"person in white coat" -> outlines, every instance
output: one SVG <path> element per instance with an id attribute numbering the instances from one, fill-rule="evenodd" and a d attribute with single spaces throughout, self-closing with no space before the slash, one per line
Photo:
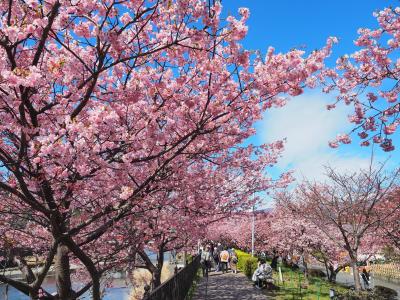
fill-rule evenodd
<path id="1" fill-rule="evenodd" d="M 252 282 L 253 280 L 256 287 L 261 289 L 266 282 L 272 280 L 272 269 L 270 265 L 266 263 L 265 259 L 261 259 L 258 267 L 254 272 L 252 278 Z"/>

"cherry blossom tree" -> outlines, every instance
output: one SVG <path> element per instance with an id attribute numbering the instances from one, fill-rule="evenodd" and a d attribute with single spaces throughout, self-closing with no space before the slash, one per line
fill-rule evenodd
<path id="1" fill-rule="evenodd" d="M 378 207 L 382 210 L 382 214 L 386 214 L 388 210 L 391 214 L 386 217 L 383 224 L 382 229 L 382 233 L 383 237 L 388 244 L 389 245 L 394 247 L 398 250 L 400 250 L 400 191 L 398 186 L 394 187 L 390 194 L 388 194 L 384 202 Z"/>
<path id="2" fill-rule="evenodd" d="M 330 168 L 326 169 L 329 182 L 322 184 L 305 182 L 291 195 L 286 197 L 285 203 L 321 230 L 331 240 L 348 253 L 354 276 L 355 288 L 360 291 L 361 287 L 357 263 L 363 246 L 369 249 L 367 254 L 373 254 L 375 246 L 381 244 L 380 237 L 376 234 L 382 226 L 385 219 L 393 214 L 393 209 L 381 210 L 379 206 L 390 192 L 392 187 L 400 180 L 400 170 L 396 170 L 392 173 L 386 174 L 382 168 L 375 169 L 361 170 L 357 173 L 349 174 L 341 174 Z"/>
<path id="3" fill-rule="evenodd" d="M 280 151 L 273 155 L 262 155 L 260 161 L 246 157 L 243 152 L 235 158 L 231 157 L 225 161 L 219 160 L 218 164 L 214 161 L 202 161 L 201 165 L 191 166 L 191 176 L 185 176 L 179 180 L 173 178 L 172 186 L 167 186 L 165 190 L 152 196 L 156 204 L 157 209 L 152 210 L 151 214 L 146 214 L 147 220 L 139 220 L 148 226 L 142 231 L 146 234 L 146 238 L 143 242 L 143 248 L 138 251 L 149 270 L 153 275 L 153 287 L 157 287 L 160 283 L 161 270 L 163 265 L 164 252 L 174 249 L 180 249 L 196 245 L 199 239 L 205 239 L 210 224 L 216 223 L 249 208 L 254 203 L 253 192 L 267 189 L 278 184 L 285 184 L 285 179 L 273 180 L 264 174 L 265 167 L 276 161 L 276 156 Z M 156 266 L 152 263 L 145 251 L 145 248 L 150 249 L 157 253 L 158 260 Z"/>
<path id="4" fill-rule="evenodd" d="M 221 242 L 227 245 L 231 245 L 247 251 L 251 251 L 252 243 L 252 233 L 253 215 L 254 217 L 254 247 L 255 251 L 264 251 L 270 248 L 268 244 L 270 235 L 269 224 L 269 217 L 270 213 L 269 211 L 257 210 L 253 212 L 248 210 L 244 211 L 233 212 L 220 221 L 214 223 L 210 226 L 207 227 L 207 239 Z"/>
<path id="5" fill-rule="evenodd" d="M 255 132 L 252 126 L 267 108 L 284 105 L 282 95 L 299 95 L 305 86 L 314 86 L 316 73 L 324 67 L 323 60 L 330 52 L 334 39 L 329 39 L 327 46 L 304 57 L 304 51 L 293 50 L 286 54 L 276 53 L 270 48 L 265 57 L 243 49 L 239 42 L 246 36 L 249 11 L 243 8 L 239 10 L 240 17 L 229 16 L 226 21 L 220 18 L 222 5 L 218 2 L 209 5 L 200 0 L 104 1 L 91 0 L 81 2 L 65 0 L 37 1 L 2 1 L 0 25 L 0 188 L 6 201 L 2 210 L 2 232 L 20 232 L 13 237 L 13 245 L 27 246 L 43 257 L 44 269 L 25 282 L 13 280 L 2 275 L 0 279 L 36 299 L 44 279 L 54 259 L 56 266 L 57 295 L 48 298 L 74 299 L 91 287 L 94 299 L 100 299 L 100 279 L 106 270 L 95 256 L 102 253 L 119 253 L 110 241 L 122 238 L 116 233 L 127 217 L 145 216 L 153 208 L 148 196 L 157 192 L 166 180 L 191 176 L 190 166 L 200 160 L 211 160 L 215 164 L 228 158 L 254 152 L 252 146 L 244 148 L 237 146 Z M 83 266 L 91 280 L 79 291 L 72 290 L 70 260 Z M 282 148 L 282 142 L 259 147 L 264 155 Z M 140 226 L 133 230 L 135 242 L 142 230 Z M 20 226 L 4 225 L 13 217 Z M 30 269 L 21 261 L 23 269 Z"/>
<path id="6" fill-rule="evenodd" d="M 361 140 L 361 146 L 368 146 L 371 142 L 380 144 L 384 151 L 393 151 L 394 147 L 391 136 L 395 133 L 400 123 L 400 103 L 398 97 L 400 89 L 399 84 L 400 62 L 397 57 L 400 44 L 400 7 L 387 8 L 374 14 L 380 26 L 376 29 L 362 28 L 358 30 L 359 35 L 354 44 L 362 49 L 350 55 L 344 55 L 337 60 L 337 67 L 333 70 L 326 70 L 325 92 L 338 91 L 337 102 L 329 105 L 327 109 L 333 109 L 338 102 L 343 102 L 347 105 L 354 105 L 354 114 L 349 116 L 350 122 L 355 124 L 352 133 L 357 133 Z M 351 142 L 351 137 L 347 134 L 340 134 L 335 141 L 330 142 L 331 147 L 337 147 L 340 143 L 347 144 Z"/>
<path id="7" fill-rule="evenodd" d="M 334 282 L 336 278 L 337 273 L 349 264 L 349 259 L 347 254 L 343 255 L 343 248 L 338 245 L 335 241 L 330 238 L 317 226 L 308 220 L 304 213 L 299 213 L 297 210 L 291 209 L 291 205 L 287 205 L 288 195 L 282 192 L 276 194 L 276 203 L 270 220 L 271 224 L 269 244 L 272 248 L 277 250 L 283 256 L 297 254 L 306 257 L 312 257 L 324 265 L 328 280 Z M 329 231 L 332 235 L 340 233 L 332 227 Z M 336 240 L 341 238 L 337 235 Z"/>

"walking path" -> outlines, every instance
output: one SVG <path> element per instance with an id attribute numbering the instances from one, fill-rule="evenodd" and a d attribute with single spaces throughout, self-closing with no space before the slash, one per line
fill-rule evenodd
<path id="1" fill-rule="evenodd" d="M 261 291 L 252 286 L 252 283 L 242 273 L 234 274 L 231 272 L 223 274 L 220 272 L 211 272 L 208 278 L 208 282 L 206 277 L 203 277 L 197 285 L 196 290 L 192 299 L 195 300 L 265 300 L 269 298 L 265 295 L 263 295 Z"/>
<path id="2" fill-rule="evenodd" d="M 376 286 L 381 286 L 389 288 L 396 291 L 398 295 L 399 300 L 400 298 L 400 285 L 398 282 L 394 281 L 390 281 L 383 278 L 375 277 L 372 273 L 370 284 L 371 282 L 371 288 L 375 287 Z M 339 272 L 337 276 L 337 281 L 338 283 L 342 283 L 346 285 L 354 285 L 354 279 L 353 274 L 348 273 L 344 272 Z"/>
<path id="3" fill-rule="evenodd" d="M 376 286 L 381 286 L 389 288 L 396 291 L 398 294 L 400 300 L 400 282 L 394 281 L 390 281 L 386 279 L 373 276 L 373 273 L 372 275 L 371 281 L 371 285 L 370 287 L 372 288 Z M 338 273 L 336 278 L 336 282 L 339 283 L 343 284 L 347 286 L 354 286 L 354 279 L 353 274 L 347 273 L 342 271 Z M 320 270 L 325 271 L 323 267 L 319 265 L 312 265 L 311 268 Z"/>

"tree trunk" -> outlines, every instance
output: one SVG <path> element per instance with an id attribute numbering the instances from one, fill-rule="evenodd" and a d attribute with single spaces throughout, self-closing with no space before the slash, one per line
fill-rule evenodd
<path id="1" fill-rule="evenodd" d="M 59 299 L 67 300 L 74 299 L 74 294 L 71 287 L 70 270 L 70 264 L 68 254 L 68 250 L 67 246 L 61 243 L 57 246 L 57 250 L 55 258 L 55 276 L 57 291 Z"/>
<path id="2" fill-rule="evenodd" d="M 309 272 L 308 265 L 306 261 L 306 258 L 304 258 L 304 272 L 305 280 L 308 284 L 309 276 Z"/>
<path id="3" fill-rule="evenodd" d="M 153 273 L 152 285 L 154 289 L 161 285 L 161 278 L 162 270 L 164 262 L 164 249 L 162 246 L 159 250 L 158 256 L 157 259 L 157 263 L 155 271 Z"/>
<path id="4" fill-rule="evenodd" d="M 28 265 L 24 258 L 21 256 L 15 256 L 13 259 L 13 261 L 17 264 L 27 283 L 30 284 L 35 281 L 35 276 L 32 270 Z"/>
<path id="5" fill-rule="evenodd" d="M 25 260 L 22 256 L 14 256 L 13 260 L 18 266 L 25 279 L 25 280 L 28 284 L 32 284 L 35 280 L 36 278 L 32 270 Z M 29 294 L 30 299 L 38 299 L 38 289 L 32 289 L 34 288 L 30 289 Z"/>
<path id="6" fill-rule="evenodd" d="M 101 293 L 100 278 L 96 272 L 96 274 L 92 274 L 91 272 L 92 286 L 92 299 L 95 300 L 100 300 L 101 298 Z"/>
<path id="7" fill-rule="evenodd" d="M 64 242 L 66 246 L 68 246 L 69 250 L 83 263 L 90 275 L 92 282 L 92 299 L 95 300 L 100 300 L 101 298 L 101 292 L 100 279 L 102 274 L 98 272 L 98 271 L 92 260 L 85 254 L 83 250 L 79 248 L 79 246 L 75 244 L 73 240 L 71 238 L 67 238 Z"/>
<path id="8" fill-rule="evenodd" d="M 152 275 L 153 275 L 152 282 L 152 288 L 153 290 L 160 286 L 161 284 L 161 271 L 157 268 Z"/>
<path id="9" fill-rule="evenodd" d="M 323 261 L 325 269 L 327 279 L 328 279 L 329 282 L 330 280 L 330 273 L 327 261 L 325 258 Z"/>
<path id="10" fill-rule="evenodd" d="M 155 287 L 154 285 L 157 285 L 155 278 L 156 278 L 155 273 L 156 273 L 158 268 L 153 264 L 148 256 L 144 250 L 140 250 L 137 252 L 143 260 L 145 264 L 146 268 L 152 275 L 152 282 L 151 280 L 152 289 L 156 288 Z"/>
<path id="11" fill-rule="evenodd" d="M 328 281 L 330 282 L 334 282 L 332 283 L 336 282 L 336 278 L 338 271 L 334 269 L 335 268 L 331 265 L 329 265 L 329 274 Z"/>
<path id="12" fill-rule="evenodd" d="M 355 287 L 355 290 L 360 291 L 361 289 L 361 285 L 359 273 L 357 265 L 357 260 L 353 258 L 351 262 L 351 266 L 353 270 L 353 274 Z"/>

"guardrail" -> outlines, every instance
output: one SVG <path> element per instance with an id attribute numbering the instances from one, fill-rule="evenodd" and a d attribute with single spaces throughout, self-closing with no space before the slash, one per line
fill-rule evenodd
<path id="1" fill-rule="evenodd" d="M 192 286 L 193 280 L 200 266 L 200 257 L 199 255 L 193 258 L 192 262 L 180 270 L 171 278 L 154 290 L 148 295 L 143 298 L 143 300 L 184 300 L 191 286 Z"/>

